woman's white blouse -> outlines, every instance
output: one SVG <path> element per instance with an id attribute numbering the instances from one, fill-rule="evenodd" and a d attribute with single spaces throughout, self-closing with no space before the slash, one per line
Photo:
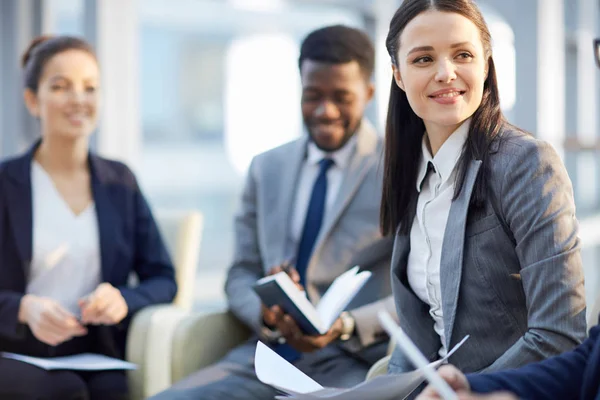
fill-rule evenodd
<path id="1" fill-rule="evenodd" d="M 78 300 L 94 291 L 101 281 L 100 249 L 97 218 L 93 202 L 84 211 L 76 216 L 61 196 L 50 177 L 37 162 L 33 162 L 31 172 L 33 216 L 33 238 L 32 259 L 29 271 L 26 293 L 54 299 L 73 314 L 80 315 Z"/>
<path id="2" fill-rule="evenodd" d="M 441 256 L 446 226 L 454 194 L 457 165 L 468 135 L 470 120 L 467 120 L 446 140 L 433 158 L 427 144 L 427 136 L 424 135 L 422 145 L 422 156 L 417 179 L 417 189 L 419 193 L 416 213 L 410 233 L 410 249 L 407 268 L 408 282 L 417 296 L 430 307 L 429 313 L 434 322 L 434 328 L 440 339 L 441 345 L 439 353 L 441 357 L 446 355 L 444 326 L 440 273 Z"/>

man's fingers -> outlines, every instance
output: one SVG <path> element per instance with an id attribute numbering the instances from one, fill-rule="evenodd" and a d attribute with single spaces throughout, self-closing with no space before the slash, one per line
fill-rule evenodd
<path id="1" fill-rule="evenodd" d="M 271 268 L 268 273 L 268 275 L 273 275 L 283 271 L 283 270 L 282 266 L 278 266 Z"/>
<path id="2" fill-rule="evenodd" d="M 289 267 L 288 270 L 288 274 L 292 280 L 296 283 L 300 283 L 300 276 L 298 272 L 295 267 Z"/>
<path id="3" fill-rule="evenodd" d="M 295 338 L 294 331 L 294 324 L 293 320 L 288 314 L 282 316 L 282 318 L 279 318 L 277 322 L 277 327 L 283 336 L 287 339 Z"/>

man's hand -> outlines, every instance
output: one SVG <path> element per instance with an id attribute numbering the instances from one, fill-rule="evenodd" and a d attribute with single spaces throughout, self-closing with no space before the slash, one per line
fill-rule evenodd
<path id="1" fill-rule="evenodd" d="M 274 267 L 270 269 L 267 275 L 269 276 L 283 271 L 287 273 L 288 275 L 296 285 L 299 290 L 304 291 L 304 287 L 300 284 L 300 276 L 298 272 L 295 267 L 288 262 L 285 262 L 280 265 Z"/>
<path id="2" fill-rule="evenodd" d="M 277 323 L 276 327 L 285 339 L 288 344 L 296 350 L 303 353 L 309 353 L 323 348 L 338 339 L 341 335 L 343 328 L 342 320 L 338 318 L 334 323 L 328 332 L 323 335 L 312 336 L 306 335 L 302 332 L 293 319 L 287 314 L 283 315 L 280 311 L 276 316 Z"/>
<path id="3" fill-rule="evenodd" d="M 460 400 L 517 400 L 517 397 L 508 393 L 494 393 L 487 395 L 478 395 L 470 392 L 470 386 L 466 377 L 459 369 L 451 365 L 443 365 L 438 371 L 439 375 L 448 383 L 450 387 L 458 393 Z M 436 390 L 432 385 L 428 385 L 417 398 L 417 400 L 437 400 L 441 399 Z"/>
<path id="4" fill-rule="evenodd" d="M 128 307 L 120 291 L 108 283 L 103 283 L 98 286 L 94 292 L 83 299 L 79 300 L 79 305 L 81 309 L 81 321 L 86 324 L 103 325 L 115 325 L 122 321 L 127 315 L 128 311 Z"/>
<path id="5" fill-rule="evenodd" d="M 267 274 L 269 276 L 276 274 L 283 271 L 287 272 L 291 279 L 295 283 L 299 290 L 304 291 L 304 289 L 300 283 L 300 278 L 299 274 L 295 268 L 288 262 L 285 262 L 280 265 L 271 268 Z M 272 329 L 276 329 L 278 315 L 283 316 L 279 307 L 275 306 L 270 309 L 262 303 L 262 312 L 263 322 L 268 328 Z"/>
<path id="6" fill-rule="evenodd" d="M 269 308 L 262 304 L 262 313 L 263 321 L 264 325 L 271 329 L 276 329 L 277 321 L 277 316 L 281 314 L 279 306 L 274 306 Z"/>
<path id="7" fill-rule="evenodd" d="M 52 346 L 56 346 L 77 336 L 83 336 L 87 334 L 87 330 L 78 322 L 75 316 L 65 309 L 57 302 L 53 299 L 34 296 L 35 295 L 25 295 L 21 301 L 19 312 L 19 321 L 28 325 L 36 338 L 42 342 Z"/>

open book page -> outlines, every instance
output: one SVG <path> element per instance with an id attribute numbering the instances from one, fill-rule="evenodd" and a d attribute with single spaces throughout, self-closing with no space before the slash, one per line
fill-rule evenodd
<path id="1" fill-rule="evenodd" d="M 371 271 L 365 271 L 358 273 L 360 267 L 356 266 L 335 279 L 321 299 L 317 307 L 317 311 L 323 325 L 328 330 L 346 307 L 364 285 L 371 276 Z"/>
<path id="2" fill-rule="evenodd" d="M 306 292 L 300 290 L 286 272 L 279 272 L 276 279 L 282 289 L 287 293 L 290 298 L 304 315 L 321 334 L 327 333 L 329 327 L 324 325 L 317 310 L 307 297 Z"/>
<path id="3" fill-rule="evenodd" d="M 257 376 L 260 381 L 282 391 L 292 394 L 302 394 L 317 391 L 324 388 L 280 356 L 266 345 L 259 341 L 257 344 L 255 355 L 255 371 Z"/>
<path id="4" fill-rule="evenodd" d="M 8 358 L 20 361 L 48 370 L 73 370 L 90 371 L 113 370 L 132 370 L 137 368 L 136 364 L 98 354 L 84 353 L 70 356 L 46 358 L 33 357 L 12 353 L 5 352 L 0 355 L 5 358 Z"/>
<path id="5" fill-rule="evenodd" d="M 261 279 L 255 284 L 254 289 L 265 305 L 270 306 L 277 305 L 281 306 L 283 310 L 294 318 L 302 330 L 310 334 L 325 334 L 331 326 L 371 276 L 371 271 L 358 272 L 360 267 L 355 267 L 336 278 L 321 299 L 316 309 L 307 297 L 305 292 L 299 289 L 285 271 Z"/>

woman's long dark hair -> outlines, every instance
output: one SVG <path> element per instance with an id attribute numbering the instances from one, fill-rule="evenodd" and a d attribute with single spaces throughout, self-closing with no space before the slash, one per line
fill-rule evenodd
<path id="1" fill-rule="evenodd" d="M 471 201 L 476 206 L 482 205 L 486 195 L 486 178 L 488 166 L 488 153 L 491 142 L 498 136 L 504 122 L 504 118 L 501 111 L 494 63 L 491 54 L 491 37 L 483 16 L 472 0 L 405 0 L 392 18 L 386 42 L 387 49 L 393 63 L 398 68 L 397 54 L 400 43 L 400 37 L 407 24 L 418 15 L 429 10 L 457 13 L 469 19 L 479 30 L 485 55 L 488 59 L 487 77 L 484 83 L 482 102 L 472 117 L 467 139 L 458 166 L 454 198 L 458 196 L 462 189 L 466 173 L 471 160 L 482 160 L 482 166 L 476 181 Z M 421 118 L 416 115 L 410 106 L 405 92 L 398 87 L 394 79 L 392 80 L 386 126 L 383 190 L 380 215 L 380 228 L 384 235 L 394 234 L 397 228 L 401 234 L 409 234 L 414 214 L 411 207 L 416 201 L 418 194 L 415 188 L 419 162 L 421 158 L 421 145 L 425 127 Z"/>

